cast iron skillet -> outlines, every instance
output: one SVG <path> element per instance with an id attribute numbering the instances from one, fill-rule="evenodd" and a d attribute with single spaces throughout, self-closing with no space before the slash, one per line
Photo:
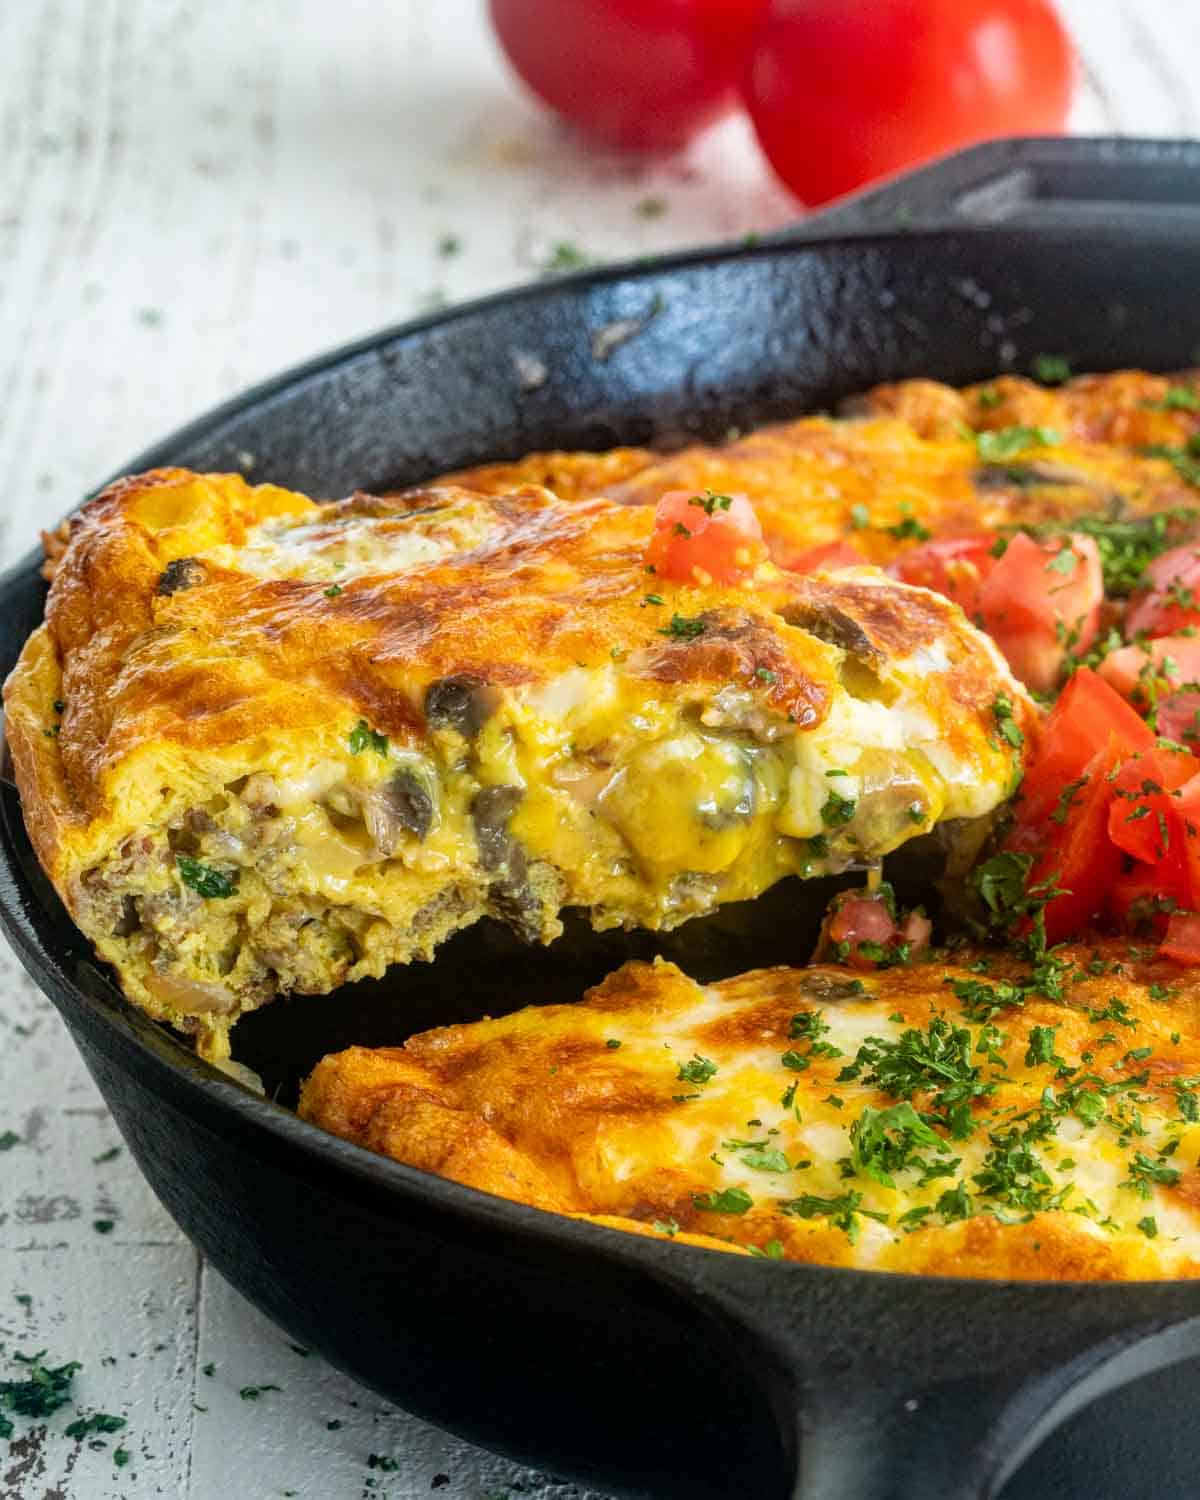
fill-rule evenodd
<path id="1" fill-rule="evenodd" d="M 0 806 L 0 920 L 30 972 L 59 1008 L 138 1162 L 171 1213 L 223 1274 L 292 1334 L 404 1407 L 488 1446 L 629 1496 L 925 1500 L 993 1495 L 1047 1433 L 1100 1392 L 1200 1352 L 1200 1285 L 1183 1283 L 1038 1285 L 890 1276 L 744 1258 L 644 1240 L 526 1209 L 366 1154 L 229 1082 L 119 998 L 37 869 L 11 792 Z M 1053 351 L 1085 371 L 1129 364 L 1168 369 L 1196 360 L 1200 318 L 1200 145 L 1096 141 L 1005 143 L 975 151 L 834 212 L 824 226 L 872 232 L 812 241 L 793 235 L 540 285 L 389 331 L 265 385 L 173 436 L 128 465 L 234 469 L 324 496 L 417 480 L 439 470 L 538 448 L 681 440 L 825 405 L 881 380 L 924 374 L 964 382 Z M 702 978 L 764 961 L 803 961 L 826 888 L 791 885 L 744 912 L 727 911 L 665 939 L 572 936 L 547 951 L 527 952 L 486 924 L 450 942 L 435 963 L 319 999 L 276 1003 L 239 1028 L 239 1052 L 284 1100 L 321 1052 L 352 1042 L 396 1042 L 427 1025 L 577 994 L 628 952 L 670 951 Z M 33 555 L 0 580 L 0 668 L 7 671 L 43 607 Z"/>

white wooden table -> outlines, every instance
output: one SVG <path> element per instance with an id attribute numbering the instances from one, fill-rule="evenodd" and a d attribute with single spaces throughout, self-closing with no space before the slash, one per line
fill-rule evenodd
<path id="1" fill-rule="evenodd" d="M 797 213 L 762 165 L 741 120 L 722 126 L 679 158 L 647 166 L 583 152 L 519 94 L 492 47 L 478 0 L 6 0 L 0 10 L 0 541 L 6 561 L 147 443 L 245 385 L 318 351 L 428 308 L 531 278 L 562 242 L 598 259 L 631 256 L 778 227 Z M 208 1269 L 148 1192 L 53 1011 L 4 951 L 0 956 L 0 1380 L 13 1374 L 12 1352 L 47 1348 L 53 1361 L 82 1360 L 75 1388 L 81 1406 L 126 1416 L 126 1429 L 91 1446 L 65 1437 L 66 1411 L 0 1445 L 0 1500 L 259 1500 L 292 1494 L 314 1500 L 489 1499 L 565 1500 L 581 1491 L 481 1453 L 397 1412 L 288 1342 Z M 1062 0 L 1087 66 L 1075 121 L 1079 130 L 1200 135 L 1200 7 L 1173 0 Z M 243 1400 L 243 1387 L 279 1387 Z"/>

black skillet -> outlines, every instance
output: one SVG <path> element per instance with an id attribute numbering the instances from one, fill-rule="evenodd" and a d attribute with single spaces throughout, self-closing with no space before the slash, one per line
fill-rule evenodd
<path id="1" fill-rule="evenodd" d="M 1099 1395 L 1200 1353 L 1200 1285 L 1014 1284 L 891 1276 L 754 1260 L 647 1241 L 528 1210 L 366 1154 L 231 1083 L 122 1001 L 35 866 L 12 793 L 0 807 L 0 919 L 26 966 L 59 1008 L 138 1162 L 170 1212 L 225 1276 L 292 1334 L 400 1405 L 482 1444 L 628 1496 L 830 1500 L 956 1500 L 993 1495 L 1048 1433 Z M 539 285 L 387 332 L 252 391 L 132 461 L 243 471 L 324 496 L 418 480 L 439 470 L 538 448 L 681 441 L 825 405 L 878 381 L 919 374 L 963 382 L 1055 352 L 1085 371 L 1133 364 L 1168 370 L 1196 360 L 1200 331 L 1200 145 L 1080 141 L 1003 143 L 964 155 L 841 208 L 797 234 Z M 764 961 L 803 961 L 826 889 L 791 884 L 751 907 L 695 923 L 666 940 L 572 934 L 550 950 L 526 951 L 486 924 L 449 943 L 435 962 L 323 998 L 277 1003 L 241 1025 L 238 1050 L 283 1101 L 321 1052 L 354 1042 L 398 1042 L 418 1028 L 577 993 L 627 953 L 664 949 L 705 977 Z M 1194 1493 L 1195 1451 L 1177 1436 L 1192 1428 L 1171 1375 L 1156 1375 L 1131 1402 L 1108 1396 L 1101 1423 L 1079 1427 L 1049 1467 L 1039 1459 L 1009 1489 L 1023 1499 L 1052 1484 L 1101 1497 Z M 43 605 L 33 556 L 0 580 L 0 667 L 6 672 Z M 1062 1452 L 1086 1455 L 1087 1474 L 1060 1461 Z"/>

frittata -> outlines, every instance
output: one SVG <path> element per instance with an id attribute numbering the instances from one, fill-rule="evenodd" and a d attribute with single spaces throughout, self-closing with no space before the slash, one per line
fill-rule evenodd
<path id="1" fill-rule="evenodd" d="M 352 1049 L 324 1058 L 303 1088 L 300 1114 L 338 1135 L 423 1170 L 520 1202 L 645 1233 L 765 1256 L 869 1269 L 978 1277 L 1069 1279 L 1129 1279 L 1200 1276 L 1200 976 L 1121 941 L 1063 947 L 1036 963 L 970 948 L 910 966 L 859 974 L 835 965 L 761 970 L 711 985 L 698 985 L 669 962 L 627 964 L 577 1004 L 527 1008 L 507 1017 L 424 1032 L 400 1048 Z"/>
<path id="2" fill-rule="evenodd" d="M 361 494 L 333 506 L 236 477 L 163 470 L 120 481 L 84 508 L 55 556 L 45 624 L 33 634 L 6 686 L 7 730 L 28 828 L 41 861 L 75 919 L 137 1004 L 196 1034 L 206 1053 L 223 1055 L 235 1017 L 284 991 L 319 992 L 432 952 L 445 935 L 489 913 L 536 942 L 556 937 L 561 907 L 583 907 L 597 926 L 670 927 L 724 902 L 752 897 L 780 878 L 865 866 L 944 820 L 980 819 L 1004 801 L 1036 730 L 1036 713 L 991 643 L 946 599 L 865 568 L 799 577 L 764 561 L 740 587 L 659 579 L 644 564 L 654 513 L 600 499 L 565 503 L 536 486 L 490 497 L 448 485 L 391 501 Z"/>
<path id="3" fill-rule="evenodd" d="M 754 503 L 774 560 L 786 568 L 804 564 L 815 549 L 841 543 L 877 565 L 889 564 L 927 539 L 1090 519 L 1109 522 L 1185 510 L 1200 511 L 1200 462 L 1186 446 L 1200 429 L 1200 379 L 1191 373 L 1175 378 L 1124 370 L 1111 375 L 1083 376 L 1054 389 L 1011 375 L 960 390 L 932 381 L 914 380 L 879 388 L 846 405 L 844 417 L 810 416 L 760 429 L 717 446 L 691 446 L 667 457 L 646 449 L 616 449 L 609 453 L 545 453 L 456 473 L 451 481 L 494 494 L 528 482 L 547 484 L 565 499 L 602 495 L 625 503 L 652 504 L 669 490 L 742 492 Z"/>

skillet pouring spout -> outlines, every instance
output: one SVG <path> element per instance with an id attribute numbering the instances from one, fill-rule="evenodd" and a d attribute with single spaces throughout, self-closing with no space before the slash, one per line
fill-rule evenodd
<path id="1" fill-rule="evenodd" d="M 710 1252 L 692 1252 L 679 1270 L 709 1309 L 723 1309 L 743 1368 L 759 1368 L 793 1469 L 791 1500 L 990 1500 L 1037 1447 L 1065 1420 L 1103 1393 L 1200 1352 L 1200 1285 L 1193 1283 L 1022 1283 L 865 1273 L 810 1266 L 752 1263 Z"/>

